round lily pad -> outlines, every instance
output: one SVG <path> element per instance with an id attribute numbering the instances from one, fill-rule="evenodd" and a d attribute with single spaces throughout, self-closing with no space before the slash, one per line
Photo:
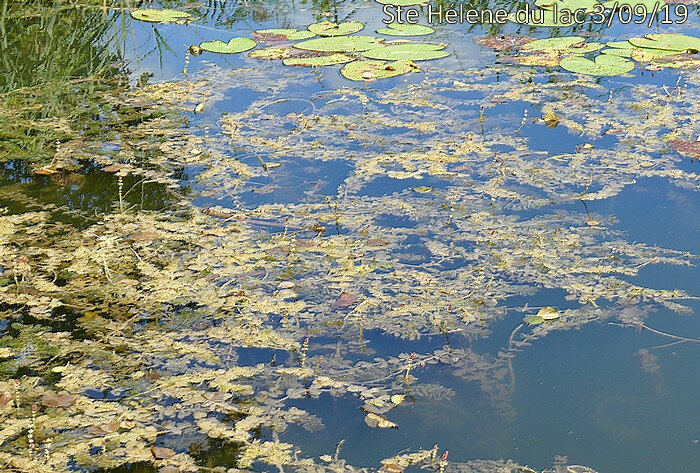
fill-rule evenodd
<path id="1" fill-rule="evenodd" d="M 362 56 L 369 59 L 388 60 L 427 60 L 443 58 L 450 54 L 442 50 L 447 45 L 440 43 L 408 43 L 406 44 L 398 44 L 386 46 L 381 46 L 374 48 L 362 53 Z"/>
<path id="2" fill-rule="evenodd" d="M 348 79 L 358 81 L 362 80 L 367 81 L 384 78 L 392 77 L 411 72 L 420 72 L 420 69 L 411 60 L 402 60 L 390 62 L 373 60 L 365 60 L 348 63 L 341 68 L 341 74 Z"/>
<path id="3" fill-rule="evenodd" d="M 252 36 L 259 41 L 264 41 L 287 40 L 292 41 L 308 39 L 316 35 L 314 32 L 308 31 L 301 31 L 296 29 L 279 28 L 275 29 L 268 29 L 255 31 Z"/>
<path id="4" fill-rule="evenodd" d="M 578 36 L 570 36 L 568 37 L 558 37 L 545 39 L 541 39 L 530 42 L 522 46 L 521 51 L 538 51 L 567 52 L 577 54 L 584 54 L 602 49 L 605 45 L 598 43 L 585 43 L 585 38 Z"/>
<path id="5" fill-rule="evenodd" d="M 620 75 L 634 70 L 634 62 L 618 56 L 606 54 L 601 54 L 596 57 L 594 61 L 578 56 L 570 56 L 562 59 L 560 63 L 561 67 L 569 71 L 577 73 L 602 76 L 611 76 Z"/>
<path id="6" fill-rule="evenodd" d="M 387 28 L 380 29 L 376 30 L 376 33 L 393 36 L 415 36 L 428 35 L 434 33 L 434 29 L 428 26 L 416 24 L 392 23 L 387 25 Z"/>
<path id="7" fill-rule="evenodd" d="M 643 38 L 634 38 L 627 40 L 636 47 L 645 48 L 667 50 L 682 52 L 700 52 L 700 38 L 683 34 L 673 33 L 662 33 L 658 34 L 648 34 Z"/>
<path id="8" fill-rule="evenodd" d="M 325 22 L 316 23 L 308 26 L 308 30 L 316 35 L 330 37 L 347 35 L 358 32 L 364 27 L 363 23 L 356 21 L 350 21 L 337 24 L 332 22 L 324 21 Z"/>
<path id="9" fill-rule="evenodd" d="M 356 52 L 365 51 L 377 47 L 383 41 L 379 38 L 371 36 L 340 36 L 338 37 L 331 37 L 311 39 L 295 44 L 294 47 L 305 50 L 328 52 Z"/>
<path id="10" fill-rule="evenodd" d="M 325 66 L 340 64 L 352 61 L 355 58 L 341 53 L 335 53 L 330 55 L 311 57 L 303 58 L 305 57 L 292 58 L 284 59 L 282 64 L 290 66 L 304 66 L 308 67 Z"/>
<path id="11" fill-rule="evenodd" d="M 162 23 L 183 23 L 192 19 L 192 15 L 186 12 L 170 9 L 139 9 L 135 10 L 131 10 L 130 13 L 131 17 L 137 20 L 149 22 Z"/>
<path id="12" fill-rule="evenodd" d="M 244 52 L 255 47 L 257 43 L 249 38 L 232 38 L 228 43 L 218 40 L 203 42 L 198 46 L 203 50 L 208 52 L 228 54 Z"/>

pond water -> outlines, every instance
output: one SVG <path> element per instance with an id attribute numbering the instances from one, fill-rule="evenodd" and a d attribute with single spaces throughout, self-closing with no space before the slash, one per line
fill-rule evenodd
<path id="1" fill-rule="evenodd" d="M 548 37 L 577 35 L 601 43 L 669 32 L 700 36 L 700 6 L 687 1 L 677 24 L 620 24 L 552 28 L 505 25 L 432 24 L 435 33 L 412 41 L 446 43 L 447 58 L 416 62 L 422 71 L 379 80 L 347 80 L 338 66 L 293 67 L 240 54 L 191 53 L 190 44 L 250 36 L 263 28 L 298 28 L 324 20 L 362 22 L 365 36 L 384 26 L 382 5 L 371 0 L 290 2 L 260 1 L 38 2 L 0 2 L 2 126 L 0 190 L 0 363 L 1 401 L 0 465 L 11 471 L 225 471 L 230 468 L 350 471 L 327 456 L 336 452 L 351 465 L 376 469 L 384 458 L 440 446 L 430 465 L 438 471 L 533 471 L 468 461 L 508 459 L 537 471 L 583 464 L 598 472 L 696 471 L 700 458 L 699 368 L 700 340 L 698 256 L 700 252 L 699 158 L 700 72 L 697 62 L 676 69 L 638 60 L 632 72 L 607 77 L 574 74 L 557 65 L 518 64 L 526 53 L 482 47 L 476 40 L 488 34 Z M 195 17 L 185 24 L 138 21 L 128 13 L 137 8 L 176 8 Z M 474 5 L 480 9 L 517 9 L 524 4 L 498 2 Z M 696 147 L 689 152 L 670 145 L 673 139 Z M 371 415 L 396 427 L 372 426 Z M 99 75 L 107 82 L 83 88 Z M 427 7 L 415 7 L 426 24 Z"/>

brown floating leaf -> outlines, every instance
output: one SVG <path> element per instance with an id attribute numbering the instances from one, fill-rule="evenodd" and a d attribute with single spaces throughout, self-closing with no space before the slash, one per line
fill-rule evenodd
<path id="1" fill-rule="evenodd" d="M 77 399 L 77 396 L 70 394 L 66 392 L 57 393 L 50 391 L 45 393 L 41 400 L 41 404 L 46 407 L 61 408 L 68 407 L 74 404 Z"/>
<path id="2" fill-rule="evenodd" d="M 114 421 L 112 422 L 88 427 L 87 432 L 91 435 L 103 435 L 111 433 L 117 431 L 120 426 L 119 421 Z"/>
<path id="3" fill-rule="evenodd" d="M 491 35 L 475 38 L 473 41 L 481 46 L 497 50 L 506 50 L 519 47 L 534 40 L 532 37 L 514 34 L 504 34 L 502 35 Z"/>
<path id="4" fill-rule="evenodd" d="M 163 447 L 159 447 L 153 446 L 150 450 L 155 459 L 168 459 L 174 456 L 176 453 L 175 451 L 169 448 Z"/>
<path id="5" fill-rule="evenodd" d="M 684 140 L 672 140 L 668 142 L 669 146 L 678 152 L 684 154 L 693 158 L 700 159 L 700 141 L 693 142 Z"/>
<path id="6" fill-rule="evenodd" d="M 374 427 L 383 428 L 398 428 L 398 425 L 392 422 L 380 415 L 373 413 L 368 413 L 365 417 L 364 421 L 369 427 L 376 428 Z"/>
<path id="7" fill-rule="evenodd" d="M 348 307 L 357 302 L 357 296 L 351 293 L 346 292 L 342 292 L 338 298 L 331 306 L 331 310 L 336 310 L 340 308 L 344 308 Z"/>

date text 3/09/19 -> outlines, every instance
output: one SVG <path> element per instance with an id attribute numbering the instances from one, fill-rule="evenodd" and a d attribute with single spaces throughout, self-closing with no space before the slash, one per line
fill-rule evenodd
<path id="1" fill-rule="evenodd" d="M 525 8 L 516 12 L 515 17 L 517 22 L 533 24 L 544 24 L 547 20 L 562 24 L 583 24 L 589 21 L 595 24 L 604 24 L 610 28 L 616 18 L 622 24 L 628 24 L 633 23 L 638 25 L 645 24 L 649 27 L 653 26 L 655 18 L 661 24 L 682 24 L 688 19 L 688 7 L 683 4 L 677 4 L 673 6 L 656 2 L 650 10 L 647 5 L 615 2 L 610 9 L 602 4 L 596 4 L 591 10 L 581 9 L 572 10 L 558 7 L 557 3 L 552 4 L 549 14 L 545 13 L 546 10 Z"/>

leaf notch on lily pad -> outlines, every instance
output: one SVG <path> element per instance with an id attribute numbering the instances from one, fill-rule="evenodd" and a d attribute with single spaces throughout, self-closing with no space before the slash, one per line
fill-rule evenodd
<path id="1" fill-rule="evenodd" d="M 560 63 L 561 67 L 571 72 L 583 74 L 602 76 L 614 76 L 628 73 L 634 69 L 634 62 L 618 56 L 607 54 L 601 54 L 596 57 L 594 61 L 578 56 L 570 56 L 562 59 Z"/>
<path id="2" fill-rule="evenodd" d="M 251 39 L 238 37 L 237 38 L 233 38 L 226 43 L 226 42 L 218 40 L 202 42 L 199 46 L 202 50 L 214 53 L 227 54 L 232 54 L 247 51 L 254 48 L 257 43 Z"/>
<path id="3" fill-rule="evenodd" d="M 417 24 L 403 23 L 389 23 L 386 28 L 376 30 L 376 33 L 393 36 L 420 36 L 432 34 L 436 31 L 429 26 Z"/>
<path id="4" fill-rule="evenodd" d="M 320 36 L 326 37 L 343 36 L 358 32 L 364 28 L 364 24 L 358 21 L 350 21 L 339 23 L 335 23 L 327 21 L 316 23 L 308 26 L 308 30 L 313 33 Z"/>
<path id="5" fill-rule="evenodd" d="M 700 38 L 688 35 L 676 33 L 660 33 L 656 34 L 648 34 L 643 38 L 632 38 L 627 41 L 638 48 L 644 48 L 696 53 L 700 52 Z"/>

